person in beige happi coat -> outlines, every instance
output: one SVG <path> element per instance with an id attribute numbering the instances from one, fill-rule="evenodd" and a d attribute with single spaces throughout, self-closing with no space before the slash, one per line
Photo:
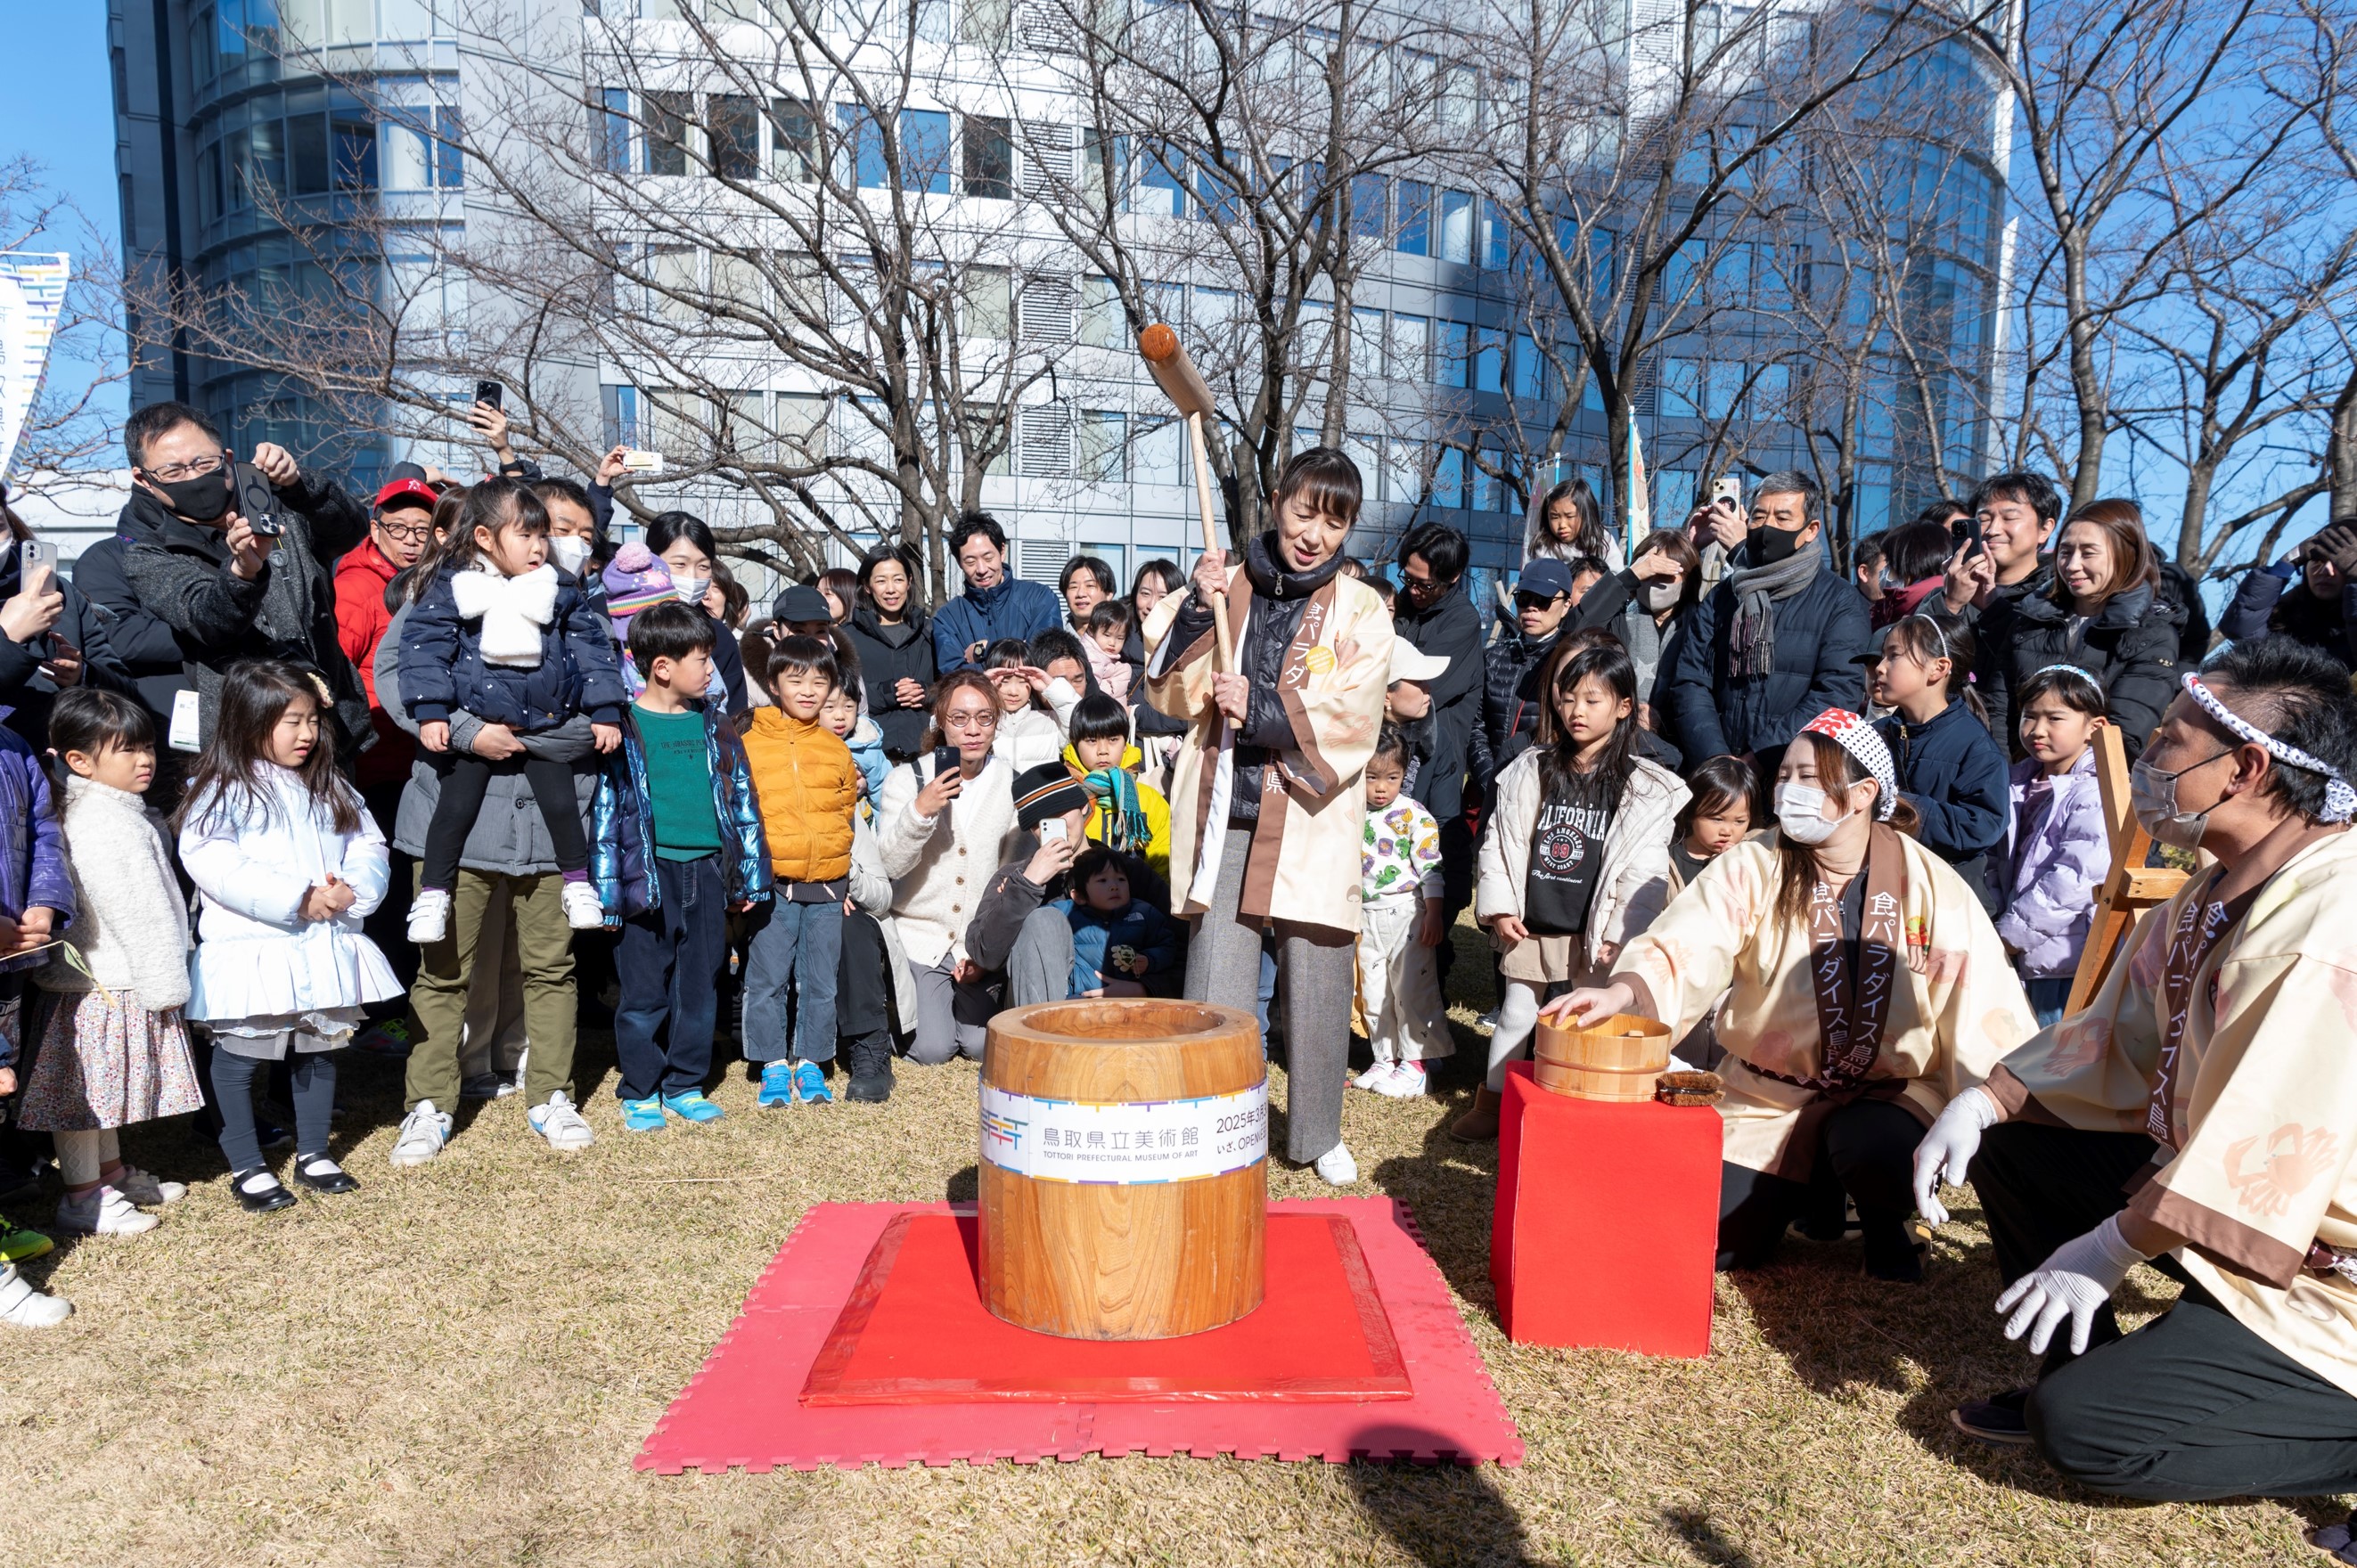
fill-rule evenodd
<path id="1" fill-rule="evenodd" d="M 1716 857 L 1619 956 L 1608 984 L 1573 992 L 1541 1013 L 1566 1021 L 1628 1013 L 1661 1019 L 1681 1039 L 1725 993 L 1714 1033 L 1725 1051 L 1719 1268 L 1754 1268 L 1770 1262 L 1793 1219 L 1818 1221 L 1838 1235 L 1844 1194 L 1857 1206 L 1868 1275 L 1900 1282 L 1921 1278 L 1921 1257 L 1907 1228 L 1912 1150 L 1949 1099 L 1980 1083 L 1997 1059 L 2033 1031 L 2033 1015 L 1980 900 L 1952 866 L 1911 838 L 1912 811 L 1896 793 L 1890 755 L 1879 734 L 1855 714 L 1830 709 L 1803 729 L 1781 758 L 1775 792 L 1776 832 L 1756 835 Z"/>
<path id="2" fill-rule="evenodd" d="M 2284 638 L 2238 644 L 2186 677 L 2132 776 L 2136 816 L 2158 840 L 2214 856 L 2169 903 L 2145 914 L 2093 1000 L 2007 1055 L 1981 1089 L 1954 1100 L 1917 1153 L 1917 1197 L 1927 1219 L 1944 1219 L 1938 1186 L 1970 1172 L 2007 1286 L 1996 1307 L 2047 1360 L 2035 1386 L 1959 1407 L 1954 1424 L 1986 1441 L 2036 1444 L 2057 1467 L 2094 1489 L 2147 1499 L 2357 1492 L 2357 703 L 2340 662 Z M 2123 1338 L 2109 1299 L 2135 1263 L 2151 1260 L 2187 1283 L 2172 1310 Z M 2349 1549 L 2349 1530 L 2334 1525 L 2328 1549 Z"/>
<path id="3" fill-rule="evenodd" d="M 1276 930 L 1287 1054 L 1287 1154 L 1338 1186 L 1357 1179 L 1340 1127 L 1358 935 L 1363 770 L 1380 731 L 1394 638 L 1389 613 L 1371 588 L 1339 571 L 1341 546 L 1358 514 L 1362 488 L 1355 464 L 1338 449 L 1314 448 L 1290 459 L 1270 504 L 1275 527 L 1250 542 L 1237 567 L 1215 551 L 1199 560 L 1188 594 L 1167 596 L 1146 622 L 1147 699 L 1156 710 L 1190 725 L 1172 770 L 1170 878 L 1173 914 L 1195 919 L 1184 993 L 1189 1000 L 1254 1008 L 1265 927 Z M 1213 599 L 1224 595 L 1235 655 L 1225 671 L 1215 673 Z"/>

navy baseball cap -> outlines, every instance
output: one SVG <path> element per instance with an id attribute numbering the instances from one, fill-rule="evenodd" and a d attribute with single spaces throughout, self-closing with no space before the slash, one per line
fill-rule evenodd
<path id="1" fill-rule="evenodd" d="M 1514 593 L 1550 600 L 1556 596 L 1570 595 L 1574 585 L 1569 568 L 1560 561 L 1548 556 L 1525 563 L 1515 585 Z"/>
<path id="2" fill-rule="evenodd" d="M 787 588 L 775 601 L 772 612 L 774 619 L 786 623 L 833 621 L 833 612 L 825 597 L 817 588 L 805 585 L 796 585 Z"/>

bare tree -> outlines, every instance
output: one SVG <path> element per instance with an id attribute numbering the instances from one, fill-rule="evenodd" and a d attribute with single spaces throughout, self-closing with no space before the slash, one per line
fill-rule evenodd
<path id="1" fill-rule="evenodd" d="M 116 309 L 119 292 L 115 256 L 83 213 L 50 186 L 42 165 L 21 154 L 0 162 L 0 252 L 64 252 L 70 270 L 59 317 L 53 329 L 45 375 L 21 428 L 7 470 L 11 492 L 34 495 L 92 467 L 110 466 L 117 451 L 107 407 L 126 373 Z"/>

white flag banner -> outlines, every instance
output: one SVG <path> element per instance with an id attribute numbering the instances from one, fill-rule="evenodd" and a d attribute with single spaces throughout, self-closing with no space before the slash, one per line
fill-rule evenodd
<path id="1" fill-rule="evenodd" d="M 61 316 L 70 270 L 69 253 L 0 252 L 0 476 L 7 472 L 44 374 L 48 351 Z"/>
<path id="2" fill-rule="evenodd" d="M 1037 1098 L 981 1084 L 981 1158 L 1002 1169 L 1036 1179 L 1098 1185 L 1154 1185 L 1224 1175 L 1265 1160 L 1268 1140 L 1265 1080 L 1236 1093 L 1160 1102 L 1083 1102 Z"/>

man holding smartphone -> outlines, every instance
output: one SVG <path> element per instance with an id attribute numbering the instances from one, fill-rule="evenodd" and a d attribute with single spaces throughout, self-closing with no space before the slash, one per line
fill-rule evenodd
<path id="1" fill-rule="evenodd" d="M 250 463 L 239 463 L 206 414 L 184 403 L 164 402 L 139 409 L 126 422 L 124 438 L 135 488 L 117 526 L 128 543 L 123 558 L 126 609 L 146 611 L 169 628 L 182 651 L 188 686 L 159 718 L 169 751 L 198 751 L 210 731 L 222 674 L 232 663 L 252 659 L 284 660 L 316 672 L 336 713 L 338 751 L 348 759 L 371 733 L 366 693 L 340 645 L 329 564 L 368 536 L 366 510 L 333 481 L 304 472 L 293 455 L 272 442 L 256 445 Z M 277 532 L 255 526 L 265 505 Z"/>
<path id="2" fill-rule="evenodd" d="M 47 749 L 48 715 L 58 692 L 84 682 L 134 695 L 131 679 L 112 650 L 103 617 L 73 585 L 59 575 L 56 546 L 35 537 L 0 495 L 0 515 L 5 515 L 12 545 L 0 565 L 0 705 L 14 709 L 5 722 L 39 753 Z"/>

